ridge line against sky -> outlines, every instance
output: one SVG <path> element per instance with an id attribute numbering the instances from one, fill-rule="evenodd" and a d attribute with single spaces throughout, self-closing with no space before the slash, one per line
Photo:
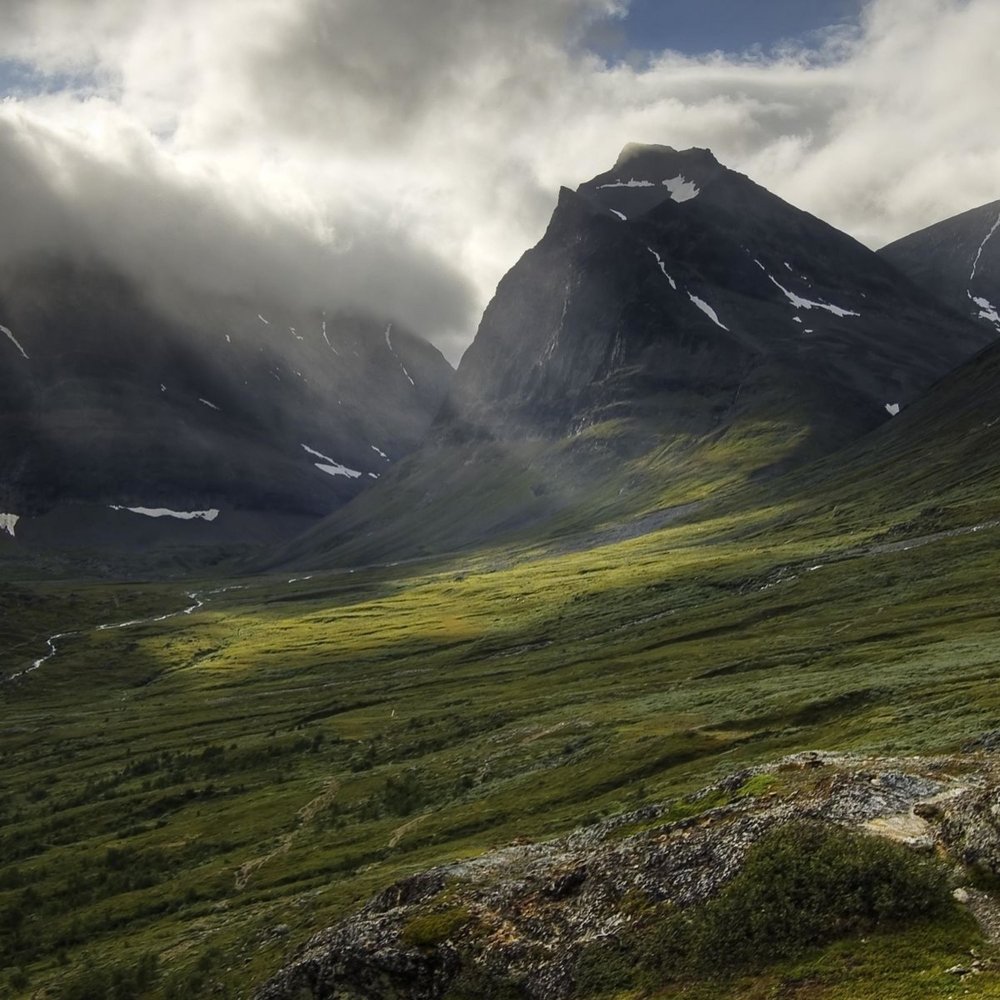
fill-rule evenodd
<path id="1" fill-rule="evenodd" d="M 6 224 L 0 262 L 43 250 L 99 259 L 135 278 L 167 304 L 192 291 L 286 299 L 302 306 L 369 311 L 428 336 L 456 361 L 499 278 L 543 232 L 560 184 L 572 186 L 608 168 L 627 141 L 711 147 L 721 161 L 874 247 L 1000 195 L 1000 54 L 1000 5 L 993 0 L 766 0 L 752 6 L 715 0 L 686 7 L 668 0 L 412 0 L 408 3 L 332 0 L 7 0 L 0 12 L 0 206 Z"/>

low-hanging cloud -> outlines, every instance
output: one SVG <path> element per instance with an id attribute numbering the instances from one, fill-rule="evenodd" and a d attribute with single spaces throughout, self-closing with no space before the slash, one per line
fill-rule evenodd
<path id="1" fill-rule="evenodd" d="M 408 4 L 350 0 L 11 0 L 0 11 L 0 58 L 17 61 L 33 85 L 0 106 L 0 256 L 41 248 L 95 255 L 165 291 L 262 292 L 312 306 L 336 304 L 394 317 L 431 337 L 454 359 L 473 334 L 479 312 L 503 272 L 542 233 L 560 183 L 572 185 L 606 168 L 628 140 L 712 147 L 720 159 L 873 246 L 1000 195 L 1000 109 L 993 98 L 1000 84 L 1000 9 L 994 0 L 872 0 L 856 31 L 831 31 L 810 49 L 692 58 L 667 51 L 654 61 L 609 64 L 586 48 L 587 31 L 624 13 L 625 0 L 421 0 Z"/>

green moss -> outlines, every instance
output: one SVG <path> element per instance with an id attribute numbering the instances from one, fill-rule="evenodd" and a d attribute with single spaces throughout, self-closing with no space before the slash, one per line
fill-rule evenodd
<path id="1" fill-rule="evenodd" d="M 760 773 L 749 778 L 736 792 L 737 798 L 746 798 L 762 796 L 774 791 L 781 786 L 781 779 L 774 774 Z"/>
<path id="2" fill-rule="evenodd" d="M 410 920 L 402 930 L 402 940 L 408 947 L 421 948 L 434 948 L 450 939 L 468 924 L 472 916 L 466 907 L 458 906 L 441 911 L 418 915 Z"/>

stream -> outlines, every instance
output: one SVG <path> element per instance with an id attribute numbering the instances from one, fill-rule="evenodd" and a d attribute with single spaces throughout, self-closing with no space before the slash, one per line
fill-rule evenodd
<path id="1" fill-rule="evenodd" d="M 32 662 L 31 666 L 8 676 L 5 681 L 14 681 L 38 670 L 58 653 L 60 640 L 80 636 L 89 631 L 101 631 L 121 629 L 164 621 L 184 615 L 190 615 L 205 606 L 212 596 L 222 594 L 233 590 L 246 589 L 243 584 L 206 591 L 187 592 L 186 597 L 194 603 L 179 610 L 156 616 L 94 626 L 90 629 L 62 632 L 51 635 L 45 641 L 49 651 Z"/>

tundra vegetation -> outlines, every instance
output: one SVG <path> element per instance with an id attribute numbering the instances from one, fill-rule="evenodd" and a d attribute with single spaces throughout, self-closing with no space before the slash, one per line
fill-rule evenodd
<path id="1" fill-rule="evenodd" d="M 0 659 L 5 677 L 31 666 L 55 632 L 75 632 L 41 668 L 0 685 L 0 980 L 11 997 L 245 997 L 310 937 L 392 882 L 430 866 L 523 839 L 544 839 L 649 802 L 677 799 L 677 817 L 698 811 L 680 797 L 734 770 L 806 748 L 894 754 L 957 752 L 971 737 L 1000 726 L 1000 647 L 994 579 L 1000 502 L 988 476 L 961 481 L 932 506 L 885 480 L 835 490 L 820 475 L 779 490 L 751 484 L 663 528 L 588 548 L 523 538 L 499 547 L 394 566 L 144 585 L 12 579 L 0 587 Z M 765 843 L 740 878 L 699 914 L 651 914 L 641 956 L 595 953 L 583 972 L 590 996 L 872 998 L 998 995 L 1000 980 L 990 969 L 961 983 L 944 971 L 986 945 L 970 917 L 948 903 L 935 870 L 878 843 L 858 852 L 801 830 Z M 793 922 L 779 892 L 783 858 L 826 870 L 838 892 L 809 897 L 805 918 Z M 182 609 L 187 591 L 225 588 L 196 613 L 100 632 L 94 626 Z M 415 944 L 430 943 L 464 916 L 455 910 L 410 929 Z M 483 995 L 479 985 L 458 981 L 453 994 Z M 761 778 L 745 794 L 767 794 L 768 779 Z"/>

